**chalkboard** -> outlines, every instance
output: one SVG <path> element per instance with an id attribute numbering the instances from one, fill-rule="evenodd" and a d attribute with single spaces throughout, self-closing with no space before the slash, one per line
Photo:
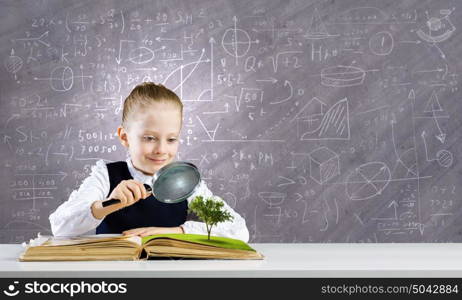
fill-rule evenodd
<path id="1" fill-rule="evenodd" d="M 162 83 L 177 93 L 185 103 L 184 124 L 178 158 L 196 163 L 210 188 L 246 219 L 252 242 L 460 242 L 462 238 L 462 209 L 461 204 L 462 100 L 458 75 L 461 69 L 461 6 L 459 1 L 378 0 L 372 1 L 236 0 L 164 1 L 1 1 L 0 18 L 2 71 L 0 77 L 1 158 L 0 243 L 21 242 L 40 234 L 50 234 L 49 216 L 89 174 L 98 159 L 109 161 L 125 160 L 126 154 L 115 133 L 121 119 L 121 104 L 133 87 L 143 81 Z"/>

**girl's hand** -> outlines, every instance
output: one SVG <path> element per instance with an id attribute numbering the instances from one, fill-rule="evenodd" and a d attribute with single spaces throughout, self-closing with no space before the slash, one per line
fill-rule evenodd
<path id="1" fill-rule="evenodd" d="M 127 230 L 121 233 L 124 235 L 134 236 L 137 235 L 141 237 L 158 234 L 170 234 L 177 233 L 175 234 L 184 233 L 183 229 L 179 226 L 177 227 L 144 227 Z"/>
<path id="2" fill-rule="evenodd" d="M 122 202 L 115 204 L 113 205 L 118 207 L 116 208 L 119 209 L 132 205 L 141 199 L 145 199 L 149 196 L 151 192 L 147 192 L 146 188 L 144 186 L 141 182 L 132 179 L 130 180 L 124 180 L 119 183 L 114 189 L 110 195 L 108 199 L 118 199 Z"/>

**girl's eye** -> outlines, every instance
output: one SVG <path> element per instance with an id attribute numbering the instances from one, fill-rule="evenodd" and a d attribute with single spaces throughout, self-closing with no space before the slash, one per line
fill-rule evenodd
<path id="1" fill-rule="evenodd" d="M 157 140 L 157 138 L 152 136 L 144 136 L 143 139 L 144 140 L 148 142 L 158 141 Z M 175 138 L 172 138 L 168 139 L 169 144 L 170 143 L 173 143 L 177 141 L 177 139 Z"/>
<path id="2" fill-rule="evenodd" d="M 156 139 L 156 138 L 152 136 L 144 136 L 143 138 L 144 140 L 149 142 L 157 140 Z"/>

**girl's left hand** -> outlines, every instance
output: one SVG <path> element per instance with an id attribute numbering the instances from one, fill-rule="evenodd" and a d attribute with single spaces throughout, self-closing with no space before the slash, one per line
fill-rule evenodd
<path id="1" fill-rule="evenodd" d="M 158 234 L 179 234 L 184 233 L 181 227 L 177 226 L 179 227 L 144 227 L 127 230 L 121 233 L 124 235 L 128 235 L 133 236 L 137 235 L 141 237 Z"/>

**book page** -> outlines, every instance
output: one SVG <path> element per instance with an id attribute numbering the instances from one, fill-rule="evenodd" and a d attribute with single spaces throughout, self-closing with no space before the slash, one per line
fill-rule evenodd
<path id="1" fill-rule="evenodd" d="M 141 245 L 141 237 L 137 236 L 124 236 L 120 234 L 99 234 L 97 235 L 68 236 L 39 236 L 35 239 L 31 240 L 27 246 L 59 246 L 74 245 L 96 243 L 125 241 L 131 243 L 138 245 Z"/>

